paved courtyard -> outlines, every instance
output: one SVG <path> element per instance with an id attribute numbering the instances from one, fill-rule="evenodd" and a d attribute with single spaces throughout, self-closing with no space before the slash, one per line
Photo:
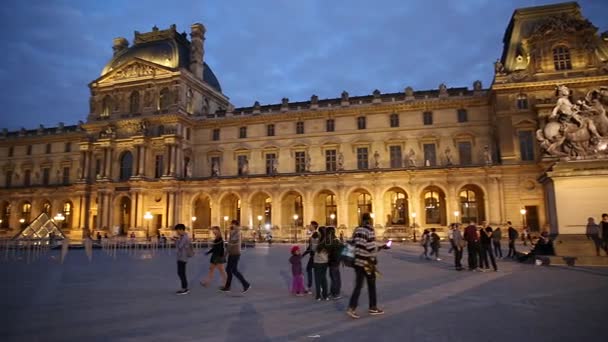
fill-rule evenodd
<path id="1" fill-rule="evenodd" d="M 418 258 L 419 246 L 411 244 L 382 252 L 379 263 L 382 275 L 378 282 L 379 305 L 387 312 L 382 316 L 367 316 L 367 289 L 362 292 L 359 311 L 361 319 L 355 321 L 344 314 L 353 284 L 352 269 L 342 269 L 344 299 L 327 302 L 315 302 L 312 296 L 298 298 L 288 295 L 290 276 L 288 245 L 261 246 L 244 251 L 240 267 L 252 284 L 252 289 L 242 296 L 238 280 L 229 294 L 219 293 L 215 288 L 201 288 L 197 280 L 207 268 L 208 258 L 199 253 L 187 264 L 192 293 L 185 296 L 173 295 L 178 286 L 174 254 L 166 251 L 154 254 L 146 250 L 134 252 L 118 251 L 116 257 L 95 249 L 92 261 L 88 261 L 83 251 L 71 250 L 61 265 L 59 251 L 52 251 L 33 262 L 0 260 L 0 302 L 1 312 L 0 335 L 3 341 L 303 341 L 311 340 L 348 341 L 578 341 L 600 340 L 605 336 L 608 313 L 608 268 L 562 268 L 518 264 L 510 261 L 500 261 L 498 273 L 456 272 L 451 269 L 452 258 L 443 247 L 443 261 L 423 261 Z"/>

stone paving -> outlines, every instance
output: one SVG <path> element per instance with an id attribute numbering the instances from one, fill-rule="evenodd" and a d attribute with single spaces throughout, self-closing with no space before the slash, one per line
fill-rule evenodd
<path id="1" fill-rule="evenodd" d="M 443 247 L 443 262 L 419 260 L 419 245 L 400 245 L 381 253 L 379 263 L 382 275 L 377 284 L 380 305 L 387 313 L 382 316 L 367 316 L 367 291 L 363 289 L 359 308 L 360 320 L 353 320 L 344 314 L 353 284 L 352 269 L 342 269 L 344 299 L 317 303 L 312 296 L 294 297 L 287 292 L 290 277 L 288 245 L 261 246 L 244 251 L 240 268 L 253 287 L 244 295 L 240 293 L 240 284 L 236 281 L 230 294 L 220 293 L 215 288 L 201 288 L 197 279 L 207 270 L 208 258 L 199 253 L 188 263 L 188 274 L 191 285 L 190 295 L 177 296 L 173 293 L 178 287 L 174 255 L 165 251 L 152 255 L 151 251 L 126 252 L 119 250 L 115 258 L 100 250 L 95 250 L 92 261 L 88 261 L 83 251 L 71 250 L 62 265 L 59 260 L 59 251 L 52 251 L 33 262 L 0 260 L 0 305 L 1 309 L 0 336 L 2 341 L 298 341 L 317 340 L 340 341 L 578 341 L 600 340 L 605 336 L 608 311 L 608 268 L 573 268 L 526 265 L 508 261 L 499 261 L 499 273 L 455 272 L 451 266 L 452 258 Z"/>

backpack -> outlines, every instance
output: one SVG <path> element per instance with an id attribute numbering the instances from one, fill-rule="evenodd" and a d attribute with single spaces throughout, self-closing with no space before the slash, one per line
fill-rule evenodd
<path id="1" fill-rule="evenodd" d="M 344 266 L 350 267 L 354 267 L 355 261 L 355 245 L 350 241 L 346 241 L 343 248 L 342 249 L 340 255 L 340 260 Z"/>

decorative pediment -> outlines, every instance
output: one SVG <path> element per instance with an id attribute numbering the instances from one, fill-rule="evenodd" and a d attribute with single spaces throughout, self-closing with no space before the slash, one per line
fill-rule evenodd
<path id="1" fill-rule="evenodd" d="M 168 68 L 136 58 L 135 59 L 111 71 L 99 78 L 96 82 L 100 84 L 117 82 L 141 78 L 154 78 L 160 75 L 169 75 L 172 71 Z"/>

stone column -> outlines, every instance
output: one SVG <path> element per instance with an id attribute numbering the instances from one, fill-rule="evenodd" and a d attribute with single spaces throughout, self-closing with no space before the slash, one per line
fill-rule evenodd
<path id="1" fill-rule="evenodd" d="M 167 228 L 171 228 L 176 224 L 175 221 L 175 193 L 172 191 L 167 191 L 167 221 Z"/>
<path id="2" fill-rule="evenodd" d="M 141 145 L 135 145 L 134 167 L 134 171 L 132 177 L 139 177 L 140 163 Z"/>
<path id="3" fill-rule="evenodd" d="M 138 172 L 137 172 L 139 176 L 145 176 L 145 172 L 146 156 L 147 150 L 145 145 L 140 146 L 141 150 L 140 149 L 139 167 Z"/>
<path id="4" fill-rule="evenodd" d="M 499 182 L 497 178 L 491 177 L 489 180 L 488 185 L 487 192 L 489 196 L 484 196 L 484 202 L 486 213 L 487 218 L 489 223 L 495 226 L 496 225 L 504 222 L 501 214 L 500 207 L 500 195 Z"/>

